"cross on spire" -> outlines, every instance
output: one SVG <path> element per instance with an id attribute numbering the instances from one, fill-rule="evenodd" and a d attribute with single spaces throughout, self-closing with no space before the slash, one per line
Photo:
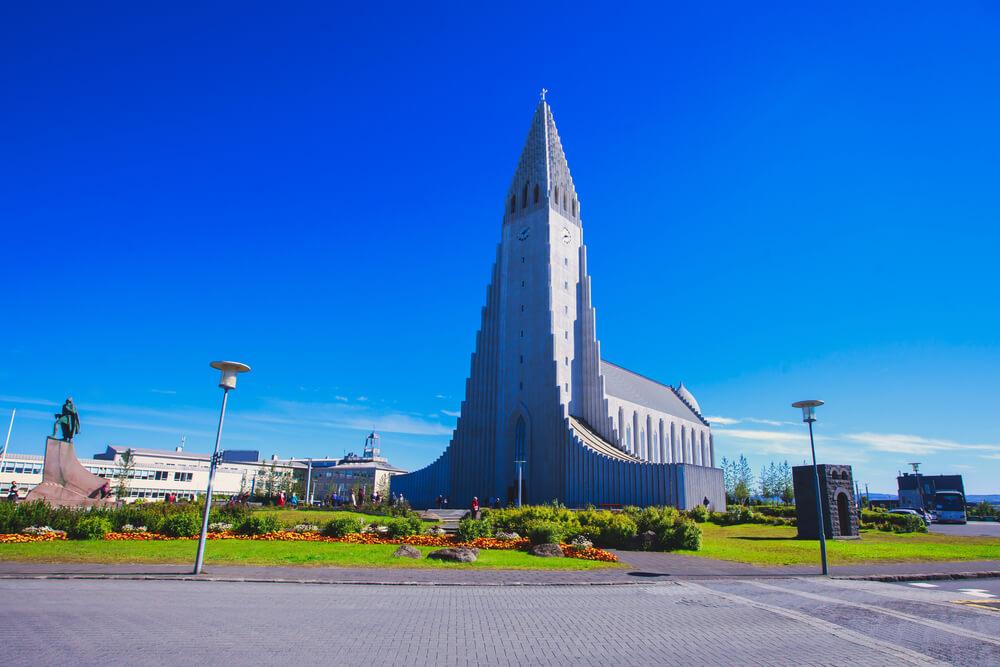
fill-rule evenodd
<path id="1" fill-rule="evenodd" d="M 547 89 L 543 87 L 540 92 L 540 100 L 544 102 L 546 98 L 546 94 L 550 91 Z"/>

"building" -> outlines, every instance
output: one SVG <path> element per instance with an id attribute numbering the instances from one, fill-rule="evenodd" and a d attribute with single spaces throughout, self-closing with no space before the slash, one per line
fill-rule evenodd
<path id="1" fill-rule="evenodd" d="M 403 493 L 416 506 L 430 506 L 439 494 L 447 495 L 454 506 L 465 506 L 476 495 L 482 501 L 496 496 L 511 503 L 518 496 L 519 472 L 523 502 L 540 503 L 557 499 L 571 506 L 614 504 L 672 504 L 686 509 L 705 502 L 720 511 L 725 505 L 722 475 L 715 462 L 711 430 L 693 394 L 682 383 L 674 388 L 602 359 L 583 237 L 581 207 L 549 105 L 543 97 L 538 105 L 504 205 L 502 229 L 460 414 L 450 445 L 437 460 L 422 470 L 392 478 L 392 490 Z"/>
<path id="2" fill-rule="evenodd" d="M 122 452 L 131 449 L 135 459 L 135 468 L 129 476 L 129 502 L 141 498 L 147 500 L 161 500 L 168 494 L 176 494 L 178 499 L 191 499 L 204 494 L 208 480 L 210 455 L 187 452 L 179 448 L 172 450 L 148 449 L 109 445 L 106 450 L 90 459 L 81 459 L 80 463 L 91 473 L 111 479 L 113 489 Z M 260 493 L 265 488 L 279 489 L 289 487 L 305 479 L 306 464 L 298 461 L 282 461 L 274 457 L 268 461 L 259 460 L 256 452 L 227 451 L 216 471 L 213 494 L 229 495 L 247 491 Z M 8 453 L 0 472 L 0 496 L 6 497 L 12 481 L 16 481 L 22 498 L 42 480 L 43 456 Z"/>
<path id="3" fill-rule="evenodd" d="M 918 508 L 930 511 L 935 510 L 934 502 L 936 493 L 940 491 L 957 491 L 964 497 L 964 483 L 962 475 L 927 475 L 916 473 L 904 473 L 897 477 L 898 497 L 898 506 L 905 508 Z"/>
<path id="4" fill-rule="evenodd" d="M 370 498 L 373 491 L 377 491 L 382 497 L 387 497 L 390 491 L 390 478 L 395 475 L 406 474 L 405 470 L 391 465 L 386 458 L 381 456 L 378 433 L 372 432 L 366 439 L 362 456 L 350 452 L 340 459 L 310 459 L 306 462 L 308 479 L 307 496 L 310 502 L 350 502 L 352 491 L 358 497 Z"/>

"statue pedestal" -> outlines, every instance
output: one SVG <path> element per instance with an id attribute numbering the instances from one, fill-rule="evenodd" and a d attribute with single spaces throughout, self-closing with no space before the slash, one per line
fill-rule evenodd
<path id="1" fill-rule="evenodd" d="M 101 498 L 101 490 L 110 480 L 95 475 L 84 468 L 77 457 L 72 443 L 49 437 L 46 441 L 42 482 L 27 494 L 25 501 L 44 500 L 53 506 L 87 507 L 92 506 L 112 506 L 116 503 L 111 497 Z"/>

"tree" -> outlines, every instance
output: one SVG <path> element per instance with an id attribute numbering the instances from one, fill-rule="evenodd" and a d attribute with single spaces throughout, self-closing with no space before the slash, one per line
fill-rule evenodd
<path id="1" fill-rule="evenodd" d="M 762 465 L 758 480 L 759 484 L 758 489 L 761 499 L 766 502 L 772 499 L 774 495 L 773 477 L 774 465 L 772 461 L 770 468 L 766 465 Z"/>
<path id="2" fill-rule="evenodd" d="M 791 469 L 787 460 L 778 467 L 778 494 L 784 504 L 791 504 L 794 499 L 794 487 Z"/>
<path id="3" fill-rule="evenodd" d="M 753 482 L 753 474 L 748 461 L 745 456 L 741 453 L 739 460 L 734 464 L 736 481 L 733 494 L 736 501 L 745 505 L 749 499 Z"/>
<path id="4" fill-rule="evenodd" d="M 133 450 L 129 448 L 117 459 L 115 475 L 117 479 L 116 489 L 115 493 L 118 500 L 123 501 L 128 497 L 129 491 L 129 479 L 134 477 L 135 468 L 136 464 Z"/>
<path id="5" fill-rule="evenodd" d="M 720 460 L 720 465 L 723 473 L 724 481 L 724 488 L 728 502 L 733 502 L 735 499 L 735 486 L 736 482 L 735 475 L 735 469 L 732 462 L 725 457 Z"/>
<path id="6" fill-rule="evenodd" d="M 273 497 L 278 489 L 277 486 L 279 479 L 279 474 L 276 469 L 276 464 L 272 461 L 265 474 L 265 493 L 268 498 Z"/>

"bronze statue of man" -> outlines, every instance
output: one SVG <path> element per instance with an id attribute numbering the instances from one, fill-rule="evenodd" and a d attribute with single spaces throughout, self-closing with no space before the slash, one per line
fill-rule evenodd
<path id="1" fill-rule="evenodd" d="M 53 437 L 55 437 L 57 431 L 61 426 L 62 434 L 62 440 L 72 442 L 74 436 L 80 432 L 80 422 L 77 410 L 73 402 L 72 397 L 68 397 L 62 407 L 61 412 L 55 414 L 56 420 L 53 429 Z"/>

